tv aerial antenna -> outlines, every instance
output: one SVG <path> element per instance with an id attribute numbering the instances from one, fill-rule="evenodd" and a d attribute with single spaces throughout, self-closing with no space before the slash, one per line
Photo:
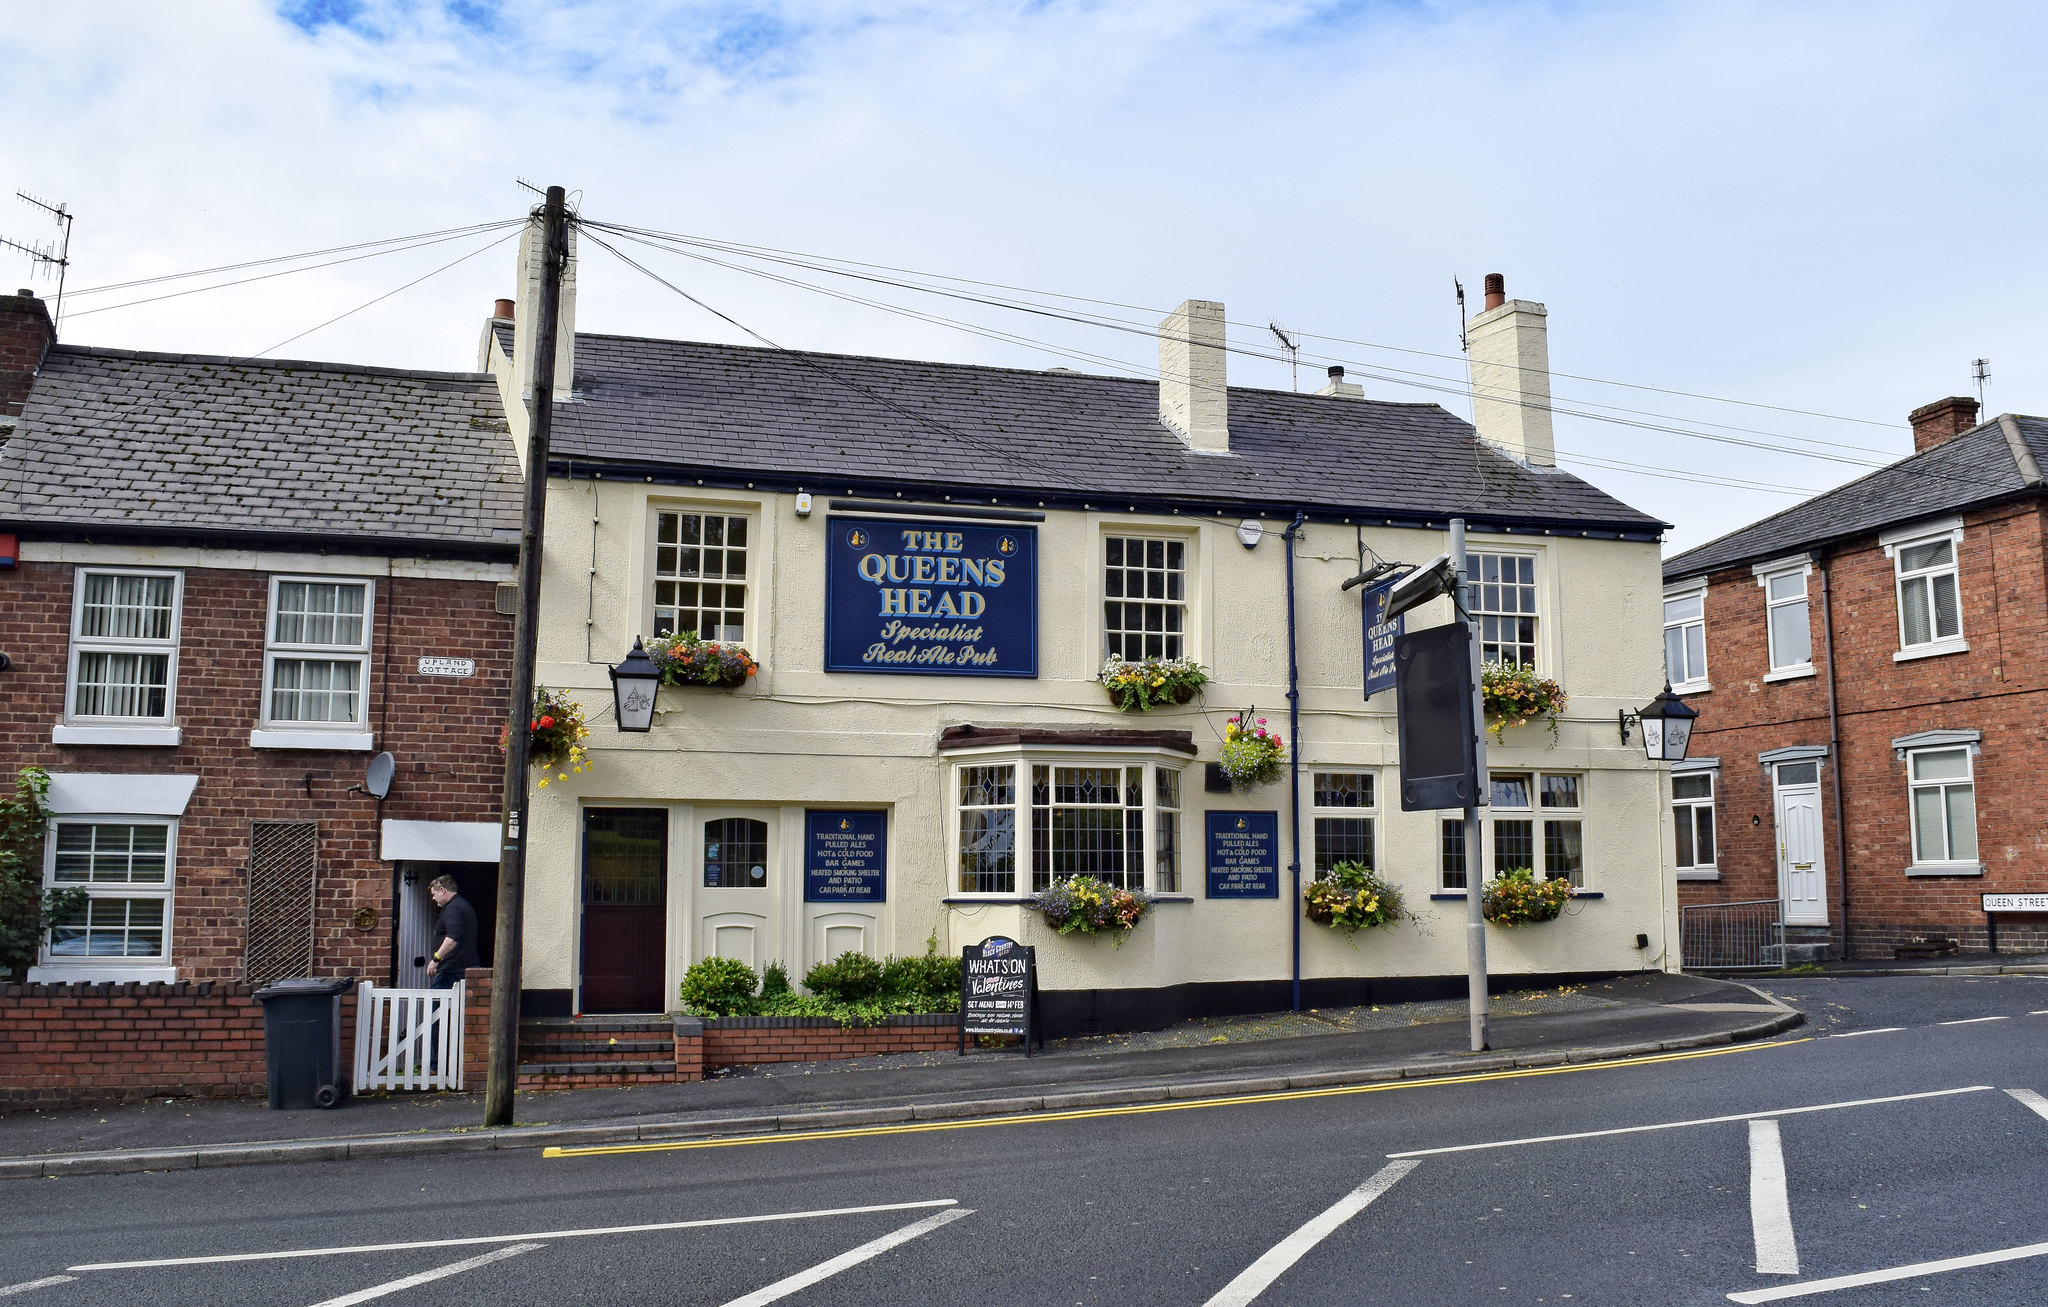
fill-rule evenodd
<path id="1" fill-rule="evenodd" d="M 1298 355 L 1299 351 L 1298 334 L 1292 334 L 1275 321 L 1269 321 L 1269 330 L 1278 340 L 1289 356 L 1293 391 L 1298 392 Z"/>
<path id="2" fill-rule="evenodd" d="M 0 235 L 0 245 L 28 255 L 35 263 L 35 270 L 47 276 L 53 268 L 57 281 L 53 327 L 61 324 L 65 272 L 68 267 L 68 245 L 74 216 L 65 204 L 51 204 L 24 191 L 17 191 L 17 197 L 30 205 L 52 214 L 61 230 L 60 238 L 53 244 L 22 242 Z"/>
<path id="3" fill-rule="evenodd" d="M 1972 360 L 1973 377 L 1981 415 L 1985 407 L 1987 383 L 1990 377 L 1988 358 L 1978 358 Z"/>

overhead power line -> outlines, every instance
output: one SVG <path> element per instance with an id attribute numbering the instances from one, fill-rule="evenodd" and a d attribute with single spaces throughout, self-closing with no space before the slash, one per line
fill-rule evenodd
<path id="1" fill-rule="evenodd" d="M 375 297 L 317 325 L 259 351 L 249 357 L 262 357 L 398 294 L 511 239 L 520 233 L 515 231 L 498 237 L 444 265 L 389 291 Z"/>

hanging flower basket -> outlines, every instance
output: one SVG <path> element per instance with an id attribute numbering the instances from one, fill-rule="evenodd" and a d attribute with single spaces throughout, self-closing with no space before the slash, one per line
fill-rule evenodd
<path id="1" fill-rule="evenodd" d="M 703 640 L 692 631 L 656 638 L 645 643 L 645 650 L 662 674 L 662 684 L 711 688 L 735 688 L 741 686 L 758 671 L 758 664 L 743 646 L 736 643 Z"/>
<path id="2" fill-rule="evenodd" d="M 1276 732 L 1268 731 L 1265 718 L 1252 716 L 1255 710 L 1249 708 L 1227 723 L 1219 765 L 1235 790 L 1244 791 L 1277 781 L 1285 774 L 1285 747 L 1283 738 Z"/>
<path id="3" fill-rule="evenodd" d="M 539 769 L 538 788 L 545 788 L 553 781 L 565 781 L 573 774 L 588 771 L 592 765 L 581 743 L 589 734 L 581 706 L 565 694 L 541 689 L 536 691 L 534 714 L 530 720 L 529 767 Z M 509 727 L 501 728 L 500 753 L 509 749 Z"/>
<path id="4" fill-rule="evenodd" d="M 1030 904 L 1057 933 L 1108 934 L 1114 947 L 1120 947 L 1135 926 L 1147 913 L 1153 899 L 1144 889 L 1128 890 L 1114 887 L 1097 878 L 1075 875 L 1056 881 L 1033 897 Z"/>
<path id="5" fill-rule="evenodd" d="M 1136 712 L 1162 706 L 1186 704 L 1192 700 L 1209 678 L 1201 665 L 1188 658 L 1128 660 L 1112 656 L 1105 664 L 1099 678 L 1120 712 Z"/>
<path id="6" fill-rule="evenodd" d="M 1339 930 L 1353 937 L 1361 930 L 1392 926 L 1408 916 L 1400 890 L 1363 863 L 1338 861 L 1327 872 L 1306 884 L 1303 891 L 1304 913 L 1310 921 Z"/>
<path id="7" fill-rule="evenodd" d="M 1577 891 L 1571 882 L 1561 877 L 1536 881 L 1530 868 L 1510 868 L 1485 884 L 1481 894 L 1482 913 L 1487 920 L 1504 928 L 1556 919 Z"/>
<path id="8" fill-rule="evenodd" d="M 1540 677 L 1528 666 L 1499 662 L 1488 662 L 1481 669 L 1482 696 L 1488 731 L 1498 738 L 1504 730 L 1519 727 L 1538 717 L 1546 719 L 1554 743 L 1557 737 L 1557 717 L 1567 705 L 1568 697 L 1557 681 Z"/>

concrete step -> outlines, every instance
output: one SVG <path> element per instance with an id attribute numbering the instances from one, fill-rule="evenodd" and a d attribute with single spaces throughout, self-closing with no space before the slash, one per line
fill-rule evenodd
<path id="1" fill-rule="evenodd" d="M 659 1061 L 624 1061 L 522 1062 L 517 1070 L 521 1079 L 554 1076 L 598 1076 L 640 1074 L 653 1075 L 660 1074 L 673 1075 L 675 1068 L 673 1060 Z"/>
<path id="2" fill-rule="evenodd" d="M 614 1038 L 551 1038 L 537 1041 L 521 1040 L 520 1057 L 527 1060 L 552 1060 L 571 1054 L 597 1054 L 608 1058 L 650 1054 L 673 1054 L 673 1037 L 657 1039 Z"/>

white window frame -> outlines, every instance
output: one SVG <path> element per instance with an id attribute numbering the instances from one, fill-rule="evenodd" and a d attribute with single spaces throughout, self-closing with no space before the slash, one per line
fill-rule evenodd
<path id="1" fill-rule="evenodd" d="M 1468 553 L 1465 607 L 1474 619 L 1482 644 L 1482 661 L 1495 661 L 1484 653 L 1485 644 L 1501 645 L 1501 640 L 1486 641 L 1485 634 L 1486 617 L 1513 619 L 1526 617 L 1532 624 L 1528 643 L 1530 652 L 1529 666 L 1540 673 L 1546 669 L 1545 643 L 1546 631 L 1545 558 L 1542 550 L 1488 545 L 1470 547 Z M 1526 613 L 1483 607 L 1483 559 L 1488 557 L 1530 561 L 1529 587 L 1534 609 Z M 1522 586 L 1519 579 L 1511 584 Z"/>
<path id="2" fill-rule="evenodd" d="M 1664 595 L 1667 678 L 1674 693 L 1685 694 L 1711 692 L 1705 636 L 1704 600 L 1708 589 L 1704 579 L 1665 589 Z M 1671 674 L 1669 651 L 1670 633 L 1675 630 L 1681 632 L 1681 645 L 1686 648 L 1683 633 L 1695 627 L 1699 630 L 1700 662 L 1696 675 L 1675 678 Z M 1696 600 L 1700 606 L 1700 615 L 1675 619 L 1670 616 L 1669 604 L 1686 600 Z M 1684 670 L 1693 671 L 1689 664 Z"/>
<path id="3" fill-rule="evenodd" d="M 74 888 L 86 890 L 89 898 L 162 901 L 162 950 L 158 955 L 137 958 L 54 955 L 49 934 L 45 934 L 39 946 L 38 964 L 29 970 L 29 982 L 175 981 L 177 969 L 172 965 L 174 930 L 174 905 L 177 870 L 178 819 L 155 815 L 128 814 L 66 814 L 51 817 L 45 837 L 43 889 Z M 165 878 L 162 884 L 57 882 L 56 871 L 60 828 L 72 826 L 162 826 L 166 831 Z"/>
<path id="4" fill-rule="evenodd" d="M 756 587 L 766 555 L 763 515 L 757 508 L 725 503 L 670 502 L 649 502 L 647 568 L 644 595 L 646 629 L 658 635 L 657 612 L 665 608 L 681 611 L 684 605 L 657 603 L 658 587 L 664 583 L 727 586 L 738 585 L 743 592 L 740 608 L 740 628 L 737 634 L 728 634 L 730 628 L 722 624 L 717 635 L 703 638 L 742 644 L 754 637 L 757 624 Z M 746 573 L 735 581 L 732 577 L 706 578 L 700 570 L 698 577 L 664 576 L 660 569 L 660 551 L 664 548 L 689 548 L 681 543 L 666 547 L 660 540 L 660 519 L 665 515 L 743 521 L 748 539 L 740 548 L 745 556 Z M 722 613 L 733 611 L 721 602 L 714 610 Z M 700 602 L 689 607 L 701 614 L 706 606 Z M 723 544 L 714 547 L 723 553 L 733 547 Z"/>
<path id="5" fill-rule="evenodd" d="M 1676 826 L 1681 809 L 1687 813 L 1686 820 L 1691 821 L 1695 859 L 1692 864 L 1675 863 L 1677 880 L 1719 881 L 1718 855 L 1720 848 L 1720 824 L 1718 819 L 1719 771 L 1717 764 L 1696 766 L 1673 766 L 1670 778 L 1672 786 L 1670 805 Z M 1697 818 L 1693 815 L 1700 808 L 1706 808 L 1715 850 L 1714 859 L 1706 862 L 1697 860 Z M 1703 798 L 1679 798 L 1676 794 L 1677 781 L 1703 777 L 1708 781 L 1708 794 Z"/>
<path id="6" fill-rule="evenodd" d="M 1892 655 L 1895 662 L 1966 652 L 1969 647 L 1964 629 L 1960 573 L 1964 527 L 1959 517 L 1884 534 L 1879 542 L 1894 567 L 1894 590 L 1900 648 Z M 1932 589 L 1936 578 L 1946 574 L 1954 579 L 1957 627 L 1952 635 L 1939 635 L 1918 644 L 1908 643 L 1905 621 L 1907 585 L 1917 582 L 1926 585 L 1929 597 L 1929 619 L 1933 621 Z M 1950 543 L 1950 561 L 1945 565 L 1902 572 L 1902 553 L 1909 548 L 1935 543 L 1945 539 Z"/>
<path id="7" fill-rule="evenodd" d="M 251 732 L 250 745 L 255 748 L 369 751 L 374 743 L 367 724 L 372 686 L 372 655 L 376 625 L 376 582 L 371 578 L 354 576 L 278 574 L 270 576 L 265 618 L 263 666 L 257 727 Z M 355 662 L 360 666 L 356 718 L 351 722 L 319 722 L 272 719 L 275 664 L 281 657 L 336 662 Z M 360 643 L 351 645 L 280 642 L 276 638 L 280 586 L 289 583 L 363 587 L 364 605 Z"/>
<path id="8" fill-rule="evenodd" d="M 1032 767 L 1039 765 L 1058 767 L 1143 767 L 1143 800 L 1141 826 L 1146 844 L 1135 858 L 1126 853 L 1129 877 L 1134 871 L 1143 887 L 1155 897 L 1179 898 L 1188 896 L 1189 856 L 1185 822 L 1190 812 L 1190 780 L 1201 775 L 1198 762 L 1182 753 L 1144 749 L 1042 746 L 950 752 L 946 809 L 947 830 L 946 899 L 1012 902 L 1033 896 L 1035 855 L 1032 816 Z M 1012 889 L 995 891 L 960 889 L 961 817 L 960 789 L 964 769 L 991 766 L 1014 767 L 1012 814 Z M 1164 890 L 1156 884 L 1160 818 L 1169 815 L 1178 817 L 1176 887 Z M 1166 809 L 1160 804 L 1157 774 L 1163 768 L 1179 772 L 1180 809 Z M 1000 811 L 1004 808 L 966 805 L 979 811 Z"/>
<path id="9" fill-rule="evenodd" d="M 1379 846 L 1382 824 L 1379 819 L 1380 780 L 1377 769 L 1366 767 L 1317 766 L 1310 768 L 1310 870 L 1318 879 L 1323 875 L 1325 858 L 1320 821 L 1336 819 L 1363 820 L 1367 825 L 1366 864 L 1376 871 L 1380 868 Z M 1325 775 L 1345 775 L 1359 777 L 1367 783 L 1367 802 L 1353 806 L 1325 806 L 1321 801 L 1323 789 L 1319 778 Z"/>
<path id="10" fill-rule="evenodd" d="M 1194 584 L 1198 540 L 1189 532 L 1125 524 L 1119 528 L 1105 527 L 1100 531 L 1096 560 L 1096 583 L 1100 596 L 1097 609 L 1099 638 L 1103 660 L 1113 655 L 1107 605 L 1112 602 L 1124 605 L 1159 606 L 1164 610 L 1178 610 L 1179 630 L 1159 632 L 1162 652 L 1148 656 L 1142 642 L 1151 632 L 1118 627 L 1118 635 L 1139 638 L 1139 648 L 1134 651 L 1126 644 L 1122 652 L 1113 654 L 1129 661 L 1142 661 L 1146 656 L 1196 658 Z M 1110 595 L 1108 581 L 1112 566 L 1108 560 L 1110 542 L 1176 545 L 1181 548 L 1180 597 Z M 1142 563 L 1136 569 L 1141 573 L 1158 570 L 1171 577 L 1175 572 L 1169 565 L 1155 570 Z M 1129 572 L 1132 565 L 1127 562 L 1114 565 L 1119 572 Z M 1170 650 L 1170 641 L 1179 640 L 1179 652 Z"/>
<path id="11" fill-rule="evenodd" d="M 1982 875 L 1982 846 L 1975 791 L 1975 761 L 1981 745 L 1962 739 L 1898 748 L 1897 753 L 1905 763 L 1911 861 L 1907 875 Z M 1937 791 L 1942 797 L 1942 812 L 1946 815 L 1948 790 L 1965 786 L 1970 790 L 1972 839 L 1977 850 L 1968 858 L 1921 859 L 1921 827 L 1918 796 L 1922 790 Z M 1959 753 L 1963 759 L 1964 773 L 1963 777 L 1919 781 L 1915 774 L 1917 760 L 1929 754 Z M 1943 841 L 1945 851 L 1953 853 L 1948 834 L 1944 828 Z"/>
<path id="12" fill-rule="evenodd" d="M 52 729 L 53 744 L 178 745 L 182 733 L 177 724 L 178 657 L 182 625 L 183 571 L 175 569 L 82 565 L 74 570 L 73 600 L 63 708 L 60 722 Z M 160 717 L 84 715 L 75 712 L 81 653 L 161 654 L 167 656 L 165 710 Z M 100 575 L 166 578 L 172 581 L 171 634 L 164 640 L 82 636 L 87 577 Z"/>
<path id="13" fill-rule="evenodd" d="M 1772 682 L 1809 677 L 1817 674 L 1812 658 L 1811 617 L 1811 592 L 1807 579 L 1813 571 L 1811 559 L 1804 554 L 1794 558 L 1756 565 L 1752 570 L 1765 597 L 1765 626 L 1769 667 L 1762 680 Z M 1772 619 L 1774 610 L 1797 603 L 1807 612 L 1808 651 L 1804 662 L 1780 662 Z M 1800 596 L 1796 599 L 1773 599 L 1771 587 L 1772 580 L 1796 574 L 1800 580 Z"/>
<path id="14" fill-rule="evenodd" d="M 1580 852 L 1579 879 L 1573 883 L 1581 892 L 1588 889 L 1589 862 L 1586 829 L 1589 819 L 1587 790 L 1591 777 L 1589 772 L 1562 768 L 1524 769 L 1509 767 L 1489 770 L 1489 791 L 1496 778 L 1527 777 L 1529 785 L 1529 806 L 1505 806 L 1494 802 L 1480 809 L 1478 861 L 1481 885 L 1497 877 L 1495 820 L 1530 821 L 1532 848 L 1529 868 L 1539 881 L 1570 873 L 1554 871 L 1549 865 L 1546 823 L 1553 821 L 1578 823 Z M 1436 894 L 1448 896 L 1464 896 L 1473 877 L 1471 850 L 1464 853 L 1466 886 L 1450 884 L 1449 849 L 1454 828 L 1462 833 L 1462 818 L 1442 819 L 1437 827 Z M 1570 807 L 1544 805 L 1542 778 L 1547 775 L 1570 777 L 1577 782 L 1577 805 Z"/>

